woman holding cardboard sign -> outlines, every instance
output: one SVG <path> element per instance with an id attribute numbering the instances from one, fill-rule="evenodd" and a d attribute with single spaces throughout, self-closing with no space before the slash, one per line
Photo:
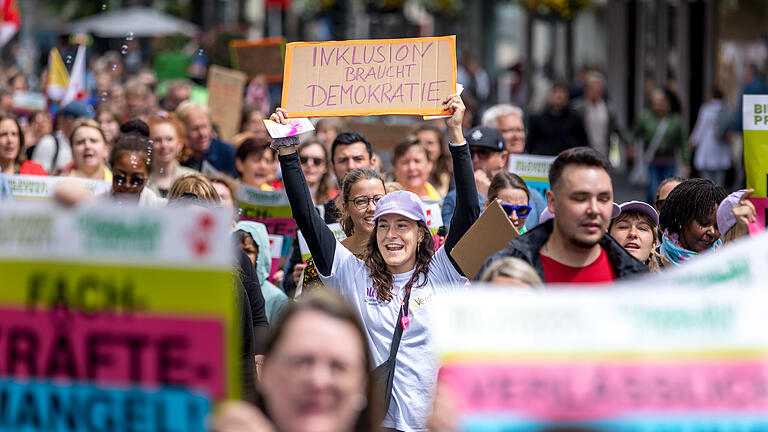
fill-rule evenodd
<path id="1" fill-rule="evenodd" d="M 381 384 L 387 412 L 383 427 L 401 430 L 424 430 L 431 402 L 429 396 L 435 386 L 437 371 L 427 319 L 433 295 L 452 286 L 463 285 L 467 280 L 448 254 L 480 214 L 469 149 L 463 137 L 461 125 L 465 107 L 459 95 L 451 95 L 443 101 L 443 107 L 453 114 L 446 121 L 452 143 L 450 149 L 455 170 L 458 203 L 454 216 L 454 222 L 444 245 L 434 252 L 433 240 L 427 227 L 425 211 L 418 196 L 408 191 L 391 192 L 374 203 L 373 227 L 364 260 L 359 259 L 337 241 L 314 209 L 309 191 L 302 175 L 296 150 L 297 138 L 276 139 L 273 143 L 279 150 L 286 189 L 297 224 L 304 235 L 322 280 L 329 287 L 339 292 L 356 310 L 363 322 L 375 365 L 379 365 L 374 374 Z M 278 109 L 271 119 L 285 123 L 285 110 Z"/>

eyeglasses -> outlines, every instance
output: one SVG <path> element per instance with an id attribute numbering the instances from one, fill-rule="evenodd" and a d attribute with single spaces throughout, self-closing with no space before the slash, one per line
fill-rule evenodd
<path id="1" fill-rule="evenodd" d="M 114 173 L 113 176 L 113 183 L 119 186 L 124 186 L 127 182 L 129 186 L 134 187 L 132 188 L 137 188 L 142 186 L 146 180 L 146 178 L 142 176 L 138 175 L 134 175 L 129 178 L 124 174 L 120 173 Z"/>
<path id="2" fill-rule="evenodd" d="M 523 218 L 527 217 L 530 213 L 532 209 L 532 207 L 528 205 L 515 206 L 507 204 L 501 204 L 501 206 L 504 210 L 508 217 L 511 216 L 512 212 L 516 212 L 516 213 L 519 218 Z"/>
<path id="3" fill-rule="evenodd" d="M 311 157 L 301 156 L 300 159 L 301 164 L 306 164 L 310 161 L 312 161 L 313 165 L 318 166 L 323 165 L 327 162 L 322 158 L 316 157 Z"/>
<path id="4" fill-rule="evenodd" d="M 346 202 L 352 202 L 357 209 L 360 210 L 366 209 L 369 205 L 371 201 L 376 205 L 383 196 L 382 194 L 377 194 L 372 197 L 364 196 L 359 196 L 354 198 L 350 200 L 346 200 Z"/>

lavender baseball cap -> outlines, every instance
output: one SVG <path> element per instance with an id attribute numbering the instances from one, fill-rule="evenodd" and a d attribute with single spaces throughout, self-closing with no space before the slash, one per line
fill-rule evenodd
<path id="1" fill-rule="evenodd" d="M 649 216 L 655 225 L 658 225 L 659 221 L 659 216 L 656 210 L 650 205 L 644 202 L 640 201 L 631 201 L 623 203 L 619 206 L 621 212 L 632 210 L 637 211 L 646 215 Z"/>
<path id="2" fill-rule="evenodd" d="M 725 235 L 736 223 L 736 219 L 732 212 L 733 208 L 739 205 L 739 202 L 746 189 L 742 189 L 732 193 L 729 195 L 719 204 L 717 212 L 717 221 L 718 229 L 721 234 L 721 237 Z"/>
<path id="3" fill-rule="evenodd" d="M 374 220 L 376 220 L 381 216 L 389 214 L 396 214 L 401 215 L 413 220 L 427 223 L 426 215 L 420 198 L 414 193 L 407 191 L 394 191 L 383 196 L 376 205 L 376 209 L 374 215 Z"/>
<path id="4" fill-rule="evenodd" d="M 555 215 L 546 207 L 541 213 L 539 219 L 539 225 L 549 220 L 554 218 Z M 614 202 L 612 205 L 612 212 L 611 219 L 615 218 L 621 213 L 621 209 L 618 204 Z"/>

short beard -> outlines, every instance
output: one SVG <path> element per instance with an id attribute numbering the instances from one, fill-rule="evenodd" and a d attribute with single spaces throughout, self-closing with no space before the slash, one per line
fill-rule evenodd
<path id="1" fill-rule="evenodd" d="M 586 242 L 578 239 L 572 236 L 569 240 L 570 243 L 575 246 L 582 249 L 590 249 L 599 243 L 599 239 L 598 241 L 590 242 Z"/>

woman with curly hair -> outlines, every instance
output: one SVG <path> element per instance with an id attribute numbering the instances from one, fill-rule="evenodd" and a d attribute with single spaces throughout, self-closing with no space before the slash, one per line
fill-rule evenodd
<path id="1" fill-rule="evenodd" d="M 430 299 L 439 292 L 465 284 L 467 280 L 459 268 L 450 258 L 450 252 L 480 213 L 470 154 L 461 127 L 465 107 L 459 95 L 452 95 L 443 101 L 443 107 L 453 114 L 447 121 L 457 188 L 457 204 L 451 229 L 444 245 L 435 251 L 434 242 L 426 223 L 426 215 L 422 202 L 416 194 L 406 191 L 395 191 L 379 199 L 372 216 L 366 219 L 374 225 L 362 260 L 338 242 L 315 210 L 306 182 L 303 177 L 296 148 L 298 138 L 277 139 L 272 143 L 278 150 L 285 184 L 294 217 L 306 240 L 322 281 L 331 289 L 340 293 L 356 310 L 363 323 L 374 361 L 378 367 L 375 374 L 385 383 L 389 376 L 390 392 L 381 387 L 387 413 L 383 424 L 384 428 L 400 430 L 420 430 L 425 428 L 430 408 L 430 396 L 436 383 L 437 371 L 428 319 L 431 308 Z M 285 124 L 285 110 L 280 109 L 270 118 Z M 398 361 L 393 361 L 393 351 Z"/>

